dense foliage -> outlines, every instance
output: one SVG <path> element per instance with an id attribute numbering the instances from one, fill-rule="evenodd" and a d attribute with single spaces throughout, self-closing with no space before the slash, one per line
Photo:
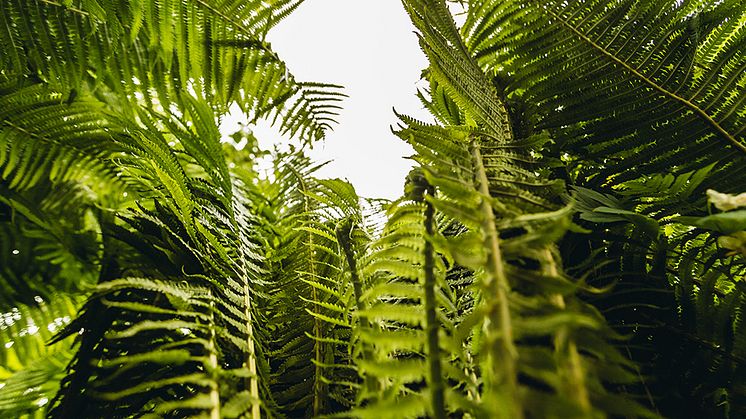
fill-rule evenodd
<path id="1" fill-rule="evenodd" d="M 297 81 L 265 40 L 268 31 L 299 6 L 303 0 L 61 0 L 2 0 L 0 12 L 0 417 L 96 418 L 101 417 L 421 417 L 534 418 L 683 417 L 734 418 L 746 416 L 746 63 L 746 4 L 741 0 L 615 0 L 611 1 L 403 0 L 429 64 L 420 98 L 437 122 L 431 125 L 400 114 L 394 133 L 416 150 L 402 198 L 392 202 L 360 198 L 347 181 L 317 178 L 304 150 L 330 129 L 345 94 L 339 85 Z M 234 104 L 242 111 L 246 128 L 261 120 L 271 120 L 296 146 L 266 152 L 247 128 L 227 137 L 218 127 Z M 259 160 L 273 161 L 268 176 L 256 169 Z"/>

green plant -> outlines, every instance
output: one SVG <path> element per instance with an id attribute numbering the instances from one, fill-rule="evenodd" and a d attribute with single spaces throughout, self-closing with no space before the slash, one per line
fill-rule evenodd
<path id="1" fill-rule="evenodd" d="M 429 87 L 417 93 L 437 122 L 430 125 L 403 115 L 393 133 L 413 147 L 415 167 L 406 180 L 404 195 L 393 203 L 362 199 L 345 180 L 316 178 L 304 147 L 324 137 L 344 96 L 338 85 L 297 82 L 265 41 L 266 34 L 302 1 L 82 1 L 12 0 L 0 8 L 0 210 L 0 337 L 0 417 L 483 417 L 487 418 L 742 417 L 746 409 L 744 363 L 746 357 L 744 233 L 744 132 L 746 15 L 740 1 L 607 1 L 403 0 L 430 65 L 423 74 Z M 271 152 L 260 149 L 251 133 L 235 133 L 251 145 L 239 151 L 223 141 L 218 124 L 234 103 L 245 113 L 248 125 L 267 118 L 301 145 Z M 257 173 L 258 159 L 273 161 L 269 177 Z M 463 25 L 455 24 L 449 5 L 463 7 Z"/>

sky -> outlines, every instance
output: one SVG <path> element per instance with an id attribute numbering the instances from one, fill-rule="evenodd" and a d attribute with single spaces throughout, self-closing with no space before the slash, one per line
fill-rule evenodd
<path id="1" fill-rule="evenodd" d="M 417 86 L 425 86 L 419 81 L 421 70 L 427 66 L 426 58 L 420 49 L 411 23 L 399 0 L 306 0 L 297 10 L 272 30 L 267 39 L 298 81 L 326 82 L 343 85 L 348 96 L 343 104 L 344 108 L 337 119 L 339 123 L 323 142 L 317 143 L 309 154 L 316 161 L 334 160 L 316 173 L 318 177 L 347 179 L 355 186 L 359 195 L 365 197 L 394 199 L 402 195 L 404 179 L 412 166 L 412 162 L 403 158 L 413 154 L 412 148 L 390 132 L 390 126 L 397 121 L 392 109 L 422 120 L 431 120 L 416 95 Z M 260 125 L 253 130 L 263 148 L 269 148 L 273 142 L 282 141 L 276 130 Z M 238 121 L 224 121 L 223 128 L 237 126 Z"/>

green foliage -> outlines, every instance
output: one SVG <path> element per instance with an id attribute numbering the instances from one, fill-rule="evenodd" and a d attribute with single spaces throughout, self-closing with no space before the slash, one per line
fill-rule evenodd
<path id="1" fill-rule="evenodd" d="M 280 154 L 276 159 L 274 171 L 275 182 L 262 186 L 268 189 L 262 193 L 268 201 L 264 215 L 268 237 L 275 237 L 275 242 L 268 244 L 268 264 L 272 289 L 267 301 L 269 313 L 267 326 L 270 342 L 272 392 L 283 413 L 291 417 L 314 416 L 348 408 L 354 401 L 357 377 L 352 359 L 351 311 L 354 304 L 349 273 L 335 230 L 337 224 L 347 219 L 361 220 L 360 201 L 350 184 L 340 180 L 318 180 L 310 176 L 319 166 L 312 166 L 306 157 Z"/>
<path id="2" fill-rule="evenodd" d="M 716 214 L 706 218 L 704 191 L 711 188 L 730 193 L 742 192 L 744 159 L 743 115 L 744 17 L 742 2 L 667 1 L 516 2 L 471 1 L 461 33 L 470 51 L 506 102 L 517 137 L 527 137 L 546 129 L 553 140 L 540 153 L 563 162 L 564 168 L 553 171 L 575 189 L 581 224 L 589 233 L 567 235 L 560 244 L 565 265 L 598 289 L 614 286 L 611 292 L 588 298 L 614 328 L 632 338 L 619 348 L 639 366 L 641 383 L 623 388 L 665 416 L 737 417 L 738 386 L 729 387 L 727 374 L 716 373 L 718 365 L 708 347 L 725 343 L 703 338 L 704 345 L 691 343 L 698 338 L 691 323 L 682 323 L 678 317 L 686 310 L 678 296 L 702 291 L 683 285 L 687 276 L 699 284 L 714 275 L 725 298 L 743 276 L 743 260 L 718 248 L 718 234 L 681 227 L 675 221 L 738 233 L 737 214 Z M 717 305 L 730 330 L 739 329 L 739 309 L 734 305 Z M 728 371 L 738 375 L 741 365 L 736 361 Z M 717 314 L 700 312 L 697 323 Z M 740 349 L 728 345 L 724 357 Z"/>
<path id="3" fill-rule="evenodd" d="M 61 336 L 84 329 L 78 351 L 53 407 L 52 416 L 65 417 L 72 415 L 92 416 L 103 415 L 114 403 L 122 416 L 145 410 L 165 415 L 204 412 L 217 415 L 224 406 L 259 411 L 259 378 L 264 376 L 261 343 L 255 343 L 252 331 L 255 316 L 252 302 L 260 273 L 262 256 L 252 230 L 254 224 L 239 185 L 235 184 L 223 157 L 217 129 L 207 108 L 195 101 L 189 101 L 190 113 L 181 118 L 154 119 L 142 114 L 143 128 L 123 122 L 122 132 L 113 139 L 127 151 L 117 160 L 123 176 L 141 193 L 135 206 L 102 219 L 104 253 L 99 283 L 77 319 Z M 247 381 L 248 393 L 236 391 L 235 383 Z M 170 138 L 176 139 L 180 146 L 168 147 Z"/>
<path id="4" fill-rule="evenodd" d="M 161 109 L 183 106 L 183 99 L 194 95 L 206 101 L 221 114 L 234 102 L 253 120 L 274 115 L 283 132 L 302 136 L 310 141 L 321 137 L 332 121 L 341 93 L 336 85 L 298 82 L 288 72 L 285 65 L 263 39 L 268 31 L 303 2 L 298 0 L 258 1 L 225 3 L 211 0 L 149 1 L 84 1 L 80 4 L 32 1 L 25 0 L 6 4 L 1 15 L 4 29 L 0 34 L 0 43 L 4 49 L 2 79 L 27 78 L 70 91 L 61 101 L 73 103 L 82 91 L 93 91 L 96 96 L 119 111 L 133 116 L 127 103 L 134 102 Z"/>
<path id="5" fill-rule="evenodd" d="M 59 381 L 64 375 L 64 369 L 72 354 L 68 346 L 69 342 L 62 342 L 49 346 L 45 344 L 55 333 L 71 321 L 79 303 L 78 299 L 59 294 L 47 302 L 37 295 L 33 305 L 19 305 L 1 315 L 0 322 L 0 336 L 4 344 L 0 349 L 0 381 L 3 385 L 0 389 L 0 412 L 6 417 L 17 416 L 32 412 L 48 404 L 57 391 Z"/>
<path id="6" fill-rule="evenodd" d="M 745 231 L 743 191 L 746 15 L 740 1 L 468 1 L 459 28 L 445 0 L 403 0 L 429 64 L 423 75 L 429 85 L 417 95 L 438 122 L 430 125 L 400 114 L 394 134 L 413 147 L 415 168 L 406 179 L 403 197 L 390 203 L 360 198 L 348 181 L 316 178 L 317 165 L 305 156 L 305 148 L 330 128 L 344 95 L 336 84 L 297 82 L 265 40 L 267 32 L 301 4 L 301 0 L 250 1 L 12 0 L 0 8 L 0 309 L 0 417 L 412 417 L 541 418 L 682 417 L 734 418 L 746 415 Z M 265 118 L 302 145 L 266 151 L 245 128 L 231 137 L 250 146 L 240 151 L 226 144 L 218 124 L 234 104 L 244 113 L 246 128 Z M 273 163 L 266 176 L 257 169 L 261 160 Z"/>
<path id="7" fill-rule="evenodd" d="M 679 174 L 700 169 L 716 163 L 713 173 L 700 183 L 700 193 L 709 188 L 730 192 L 741 192 L 746 143 L 743 136 L 744 115 L 743 70 L 746 58 L 743 52 L 745 13 L 740 0 L 713 3 L 705 1 L 573 1 L 523 2 L 481 0 L 469 2 L 469 13 L 462 31 L 472 54 L 489 74 L 494 74 L 493 82 L 513 109 L 514 119 L 521 119 L 520 130 L 550 129 L 557 144 L 552 150 L 559 155 L 566 152 L 572 179 L 591 185 L 618 185 L 624 182 L 667 173 Z M 688 200 L 679 200 L 671 206 L 688 204 Z"/>

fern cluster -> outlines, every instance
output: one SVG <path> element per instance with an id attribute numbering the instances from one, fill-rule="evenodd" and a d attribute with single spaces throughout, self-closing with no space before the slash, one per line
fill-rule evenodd
<path id="1" fill-rule="evenodd" d="M 419 98 L 436 121 L 430 125 L 401 114 L 393 133 L 415 150 L 402 197 L 392 202 L 362 199 L 346 180 L 318 178 L 305 150 L 331 127 L 345 93 L 335 84 L 298 82 L 266 41 L 267 32 L 301 4 L 301 0 L 233 1 L 10 0 L 0 7 L 0 359 L 0 417 L 254 417 L 473 417 L 477 418 L 742 417 L 745 411 L 746 214 L 744 129 L 746 15 L 741 1 L 467 1 L 458 26 L 445 0 L 403 0 L 429 64 Z M 233 135 L 251 145 L 238 151 L 217 128 L 233 104 L 246 114 L 246 128 L 265 118 L 302 145 L 265 151 L 247 130 Z M 257 169 L 260 159 L 273 163 L 264 176 Z"/>
<path id="2" fill-rule="evenodd" d="M 541 153 L 562 163 L 553 173 L 571 185 L 582 226 L 590 230 L 589 234 L 572 233 L 563 238 L 560 247 L 565 265 L 597 288 L 613 287 L 612 291 L 587 300 L 600 309 L 611 326 L 632 338 L 619 348 L 639 366 L 640 383 L 622 388 L 664 416 L 738 417 L 742 415 L 742 390 L 735 377 L 742 375 L 739 338 L 741 305 L 740 284 L 743 277 L 743 259 L 718 247 L 718 237 L 724 233 L 700 223 L 697 230 L 679 224 L 689 218 L 706 216 L 705 190 L 742 193 L 745 149 L 744 129 L 744 10 L 742 2 L 620 1 L 608 2 L 525 2 L 471 1 L 461 33 L 470 51 L 505 101 L 518 135 L 527 136 L 546 129 L 553 141 Z M 715 331 L 703 332 L 711 318 L 723 319 Z M 688 301 L 702 301 L 697 315 Z"/>

